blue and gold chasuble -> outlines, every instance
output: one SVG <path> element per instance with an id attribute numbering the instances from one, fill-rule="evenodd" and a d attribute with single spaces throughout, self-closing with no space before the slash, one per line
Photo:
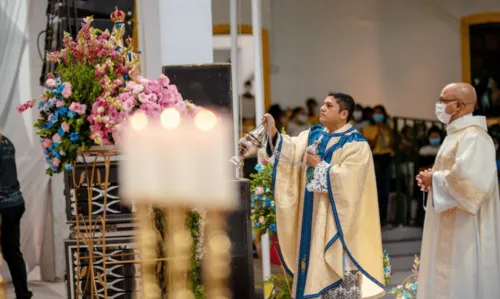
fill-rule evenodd
<path id="1" fill-rule="evenodd" d="M 321 298 L 324 293 L 340 285 L 344 272 L 344 255 L 348 256 L 352 264 L 362 273 L 361 290 L 363 298 L 378 298 L 384 295 L 383 257 L 377 195 L 372 154 L 367 141 L 349 123 L 334 133 L 327 133 L 323 126 L 315 126 L 296 137 L 278 134 L 277 149 L 279 153 L 274 160 L 273 186 L 276 209 L 277 231 L 281 259 L 286 270 L 294 279 L 292 295 L 295 299 Z M 306 162 L 306 148 L 319 139 L 318 154 L 322 160 L 330 164 L 327 173 L 328 192 L 308 192 L 306 185 L 314 175 L 314 169 L 309 167 L 298 167 L 288 160 Z"/>

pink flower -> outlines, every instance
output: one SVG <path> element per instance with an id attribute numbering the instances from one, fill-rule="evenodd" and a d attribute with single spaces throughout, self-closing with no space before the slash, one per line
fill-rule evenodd
<path id="1" fill-rule="evenodd" d="M 159 80 L 163 87 L 168 87 L 170 83 L 170 81 L 168 77 L 166 75 L 162 74 L 161 73 Z"/>
<path id="2" fill-rule="evenodd" d="M 138 96 L 138 98 L 141 103 L 145 103 L 149 101 L 149 97 L 145 94 L 144 93 L 140 93 Z"/>
<path id="3" fill-rule="evenodd" d="M 133 81 L 129 81 L 126 83 L 126 87 L 127 89 L 133 91 L 131 90 L 135 90 L 134 89 L 137 84 Z"/>
<path id="4" fill-rule="evenodd" d="M 184 101 L 180 101 L 175 104 L 175 108 L 182 114 L 186 109 L 187 107 L 185 102 Z"/>
<path id="5" fill-rule="evenodd" d="M 136 84 L 133 89 L 133 93 L 135 94 L 139 94 L 140 93 L 144 90 L 144 86 L 140 84 Z"/>
<path id="6" fill-rule="evenodd" d="M 264 216 L 260 216 L 258 219 L 258 222 L 261 224 L 263 224 L 265 219 Z"/>
<path id="7" fill-rule="evenodd" d="M 21 113 L 33 107 L 34 106 L 34 102 L 32 101 L 28 101 L 30 102 L 27 102 L 23 104 L 16 107 L 16 109 L 17 109 L 19 113 Z"/>
<path id="8" fill-rule="evenodd" d="M 64 101 L 60 100 L 58 102 L 57 100 L 56 107 L 60 108 L 58 107 L 60 107 L 64 106 L 64 104 L 65 106 Z"/>
<path id="9" fill-rule="evenodd" d="M 64 82 L 64 87 L 62 93 L 63 97 L 65 98 L 69 98 L 72 94 L 72 87 L 70 82 Z"/>
<path id="10" fill-rule="evenodd" d="M 64 132 L 68 132 L 70 127 L 70 125 L 65 121 L 61 124 L 61 128 L 62 128 Z"/>
<path id="11" fill-rule="evenodd" d="M 52 140 L 56 142 L 60 142 L 61 141 L 61 137 L 60 135 L 56 133 L 57 134 L 53 135 Z"/>
<path id="12" fill-rule="evenodd" d="M 52 140 L 47 138 L 45 138 L 41 145 L 42 145 L 42 147 L 46 149 L 47 149 L 48 147 L 49 149 L 52 144 Z"/>
<path id="13" fill-rule="evenodd" d="M 46 80 L 46 85 L 48 88 L 52 88 L 56 86 L 56 81 L 52 78 L 50 78 Z"/>
<path id="14" fill-rule="evenodd" d="M 264 188 L 259 186 L 259 188 L 258 186 L 255 190 L 255 194 L 258 195 L 262 195 L 264 192 Z"/>
<path id="15" fill-rule="evenodd" d="M 80 115 L 81 115 L 85 114 L 86 110 L 86 106 L 85 104 L 81 104 L 77 102 L 72 102 L 69 107 L 69 110 L 71 110 L 75 112 Z"/>
<path id="16" fill-rule="evenodd" d="M 54 158 L 52 161 L 52 165 L 56 167 L 60 166 L 61 161 L 57 158 Z"/>

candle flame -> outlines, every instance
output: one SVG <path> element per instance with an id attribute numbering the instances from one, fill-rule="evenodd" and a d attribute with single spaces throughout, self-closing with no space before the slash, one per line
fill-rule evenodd
<path id="1" fill-rule="evenodd" d="M 173 108 L 167 108 L 161 113 L 160 117 L 161 125 L 166 129 L 174 129 L 178 127 L 181 121 L 181 117 L 179 112 L 177 109 Z"/>
<path id="2" fill-rule="evenodd" d="M 194 122 L 197 128 L 203 131 L 207 131 L 212 129 L 216 126 L 217 122 L 217 118 L 215 114 L 212 112 L 208 110 L 203 110 L 199 112 L 195 115 L 195 117 Z"/>
<path id="3" fill-rule="evenodd" d="M 141 112 L 136 112 L 130 119 L 130 124 L 134 130 L 139 131 L 140 131 L 147 127 L 148 123 L 148 118 L 145 114 Z"/>

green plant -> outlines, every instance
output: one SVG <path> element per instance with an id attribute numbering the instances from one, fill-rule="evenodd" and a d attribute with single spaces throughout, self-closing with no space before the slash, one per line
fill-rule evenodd
<path id="1" fill-rule="evenodd" d="M 191 258 L 188 276 L 188 284 L 196 299 L 205 299 L 204 289 L 201 283 L 200 273 L 201 259 L 199 252 L 199 247 L 202 241 L 201 228 L 201 215 L 196 211 L 190 211 L 187 216 L 186 225 L 190 231 L 193 239 L 193 253 Z M 154 226 L 157 231 L 158 240 L 157 241 L 157 258 L 166 258 L 166 253 L 164 249 L 164 240 L 167 233 L 165 211 L 159 208 L 153 208 L 152 219 Z M 156 274 L 157 282 L 160 287 L 163 299 L 167 297 L 167 261 L 158 261 L 156 267 Z"/>
<path id="2" fill-rule="evenodd" d="M 273 166 L 270 162 L 264 161 L 256 166 L 257 173 L 251 175 L 250 188 L 252 193 L 251 202 L 251 218 L 254 228 L 258 228 L 263 235 L 269 230 L 274 233 L 276 233 L 275 207 L 272 186 L 272 180 Z"/>

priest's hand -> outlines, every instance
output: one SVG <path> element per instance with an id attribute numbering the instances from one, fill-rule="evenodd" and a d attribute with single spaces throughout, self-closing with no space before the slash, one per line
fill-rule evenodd
<path id="1" fill-rule="evenodd" d="M 420 171 L 418 175 L 416 177 L 417 183 L 421 190 L 426 192 L 429 191 L 432 186 L 432 177 L 433 173 L 432 169 L 428 169 L 424 171 Z"/>
<path id="2" fill-rule="evenodd" d="M 263 117 L 261 121 L 263 124 L 266 130 L 266 131 L 271 132 L 273 139 L 277 132 L 277 130 L 273 116 L 267 113 L 263 116 Z"/>
<path id="3" fill-rule="evenodd" d="M 316 167 L 321 161 L 320 157 L 317 155 L 307 154 L 306 161 L 307 165 L 309 166 Z"/>

